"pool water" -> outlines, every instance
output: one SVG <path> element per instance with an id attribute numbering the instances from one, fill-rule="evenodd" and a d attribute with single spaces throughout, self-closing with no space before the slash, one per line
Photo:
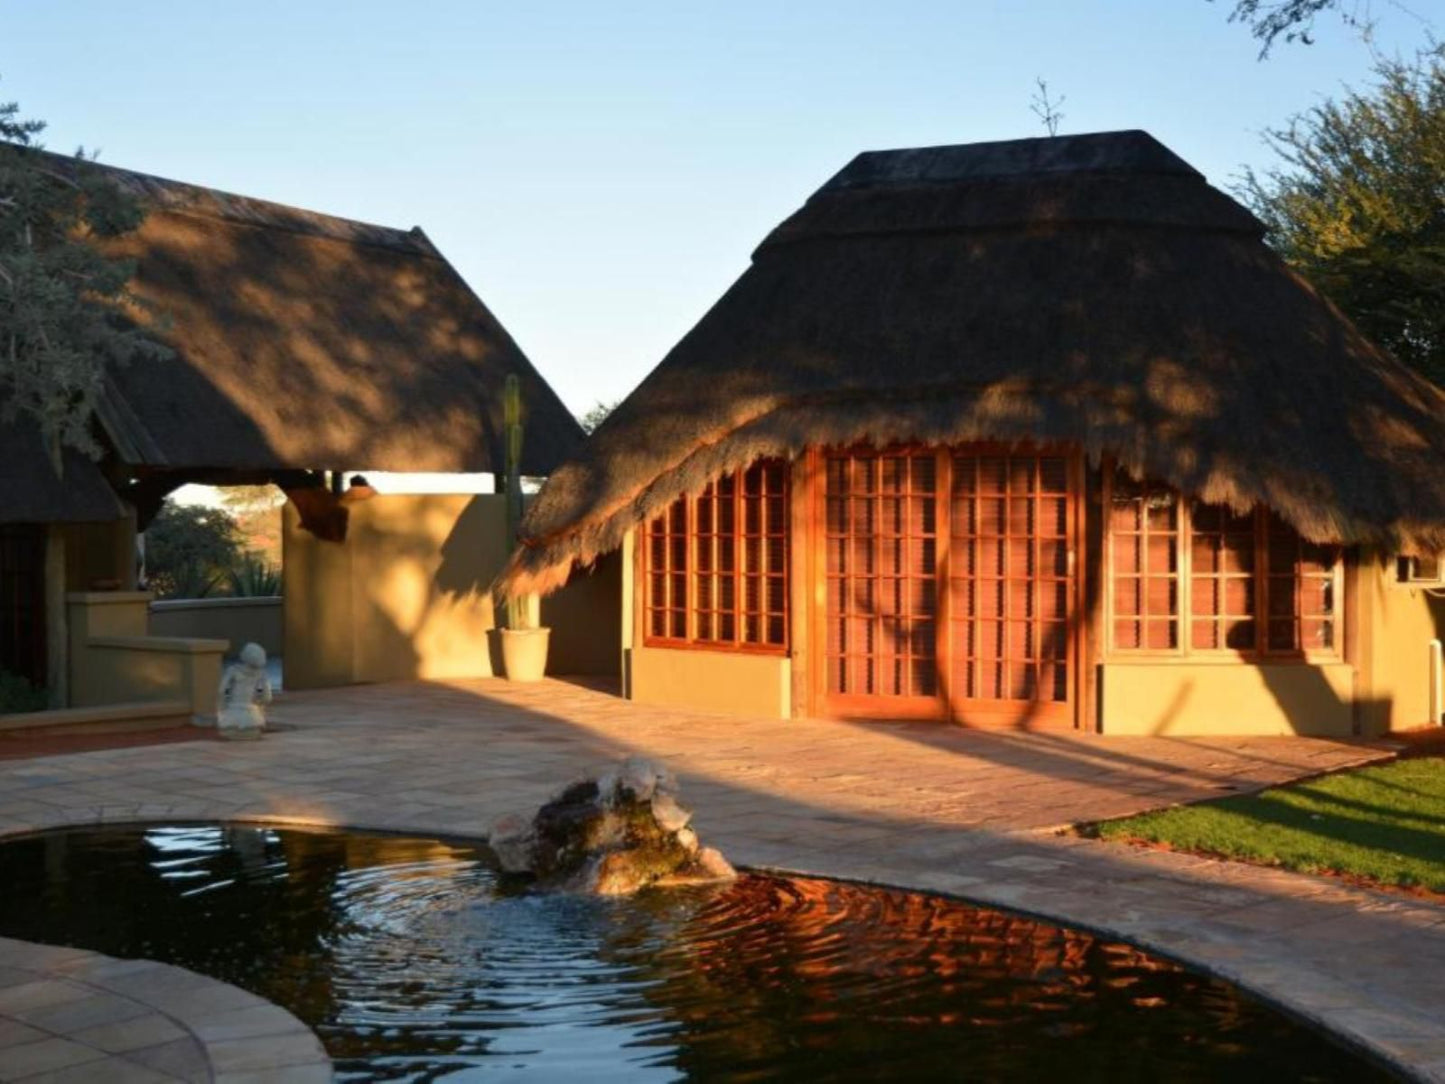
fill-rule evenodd
<path id="1" fill-rule="evenodd" d="M 628 901 L 519 894 L 500 885 L 483 848 L 435 840 L 359 833 L 184 825 L 59 831 L 0 842 L 0 935 L 167 961 L 235 984 L 283 1005 L 317 1031 L 345 1080 L 513 1079 L 606 1081 L 771 1080 L 1366 1081 L 1387 1078 L 1370 1062 L 1232 988 L 1126 945 L 954 900 L 815 879 L 748 876 L 728 886 L 646 893 Z"/>

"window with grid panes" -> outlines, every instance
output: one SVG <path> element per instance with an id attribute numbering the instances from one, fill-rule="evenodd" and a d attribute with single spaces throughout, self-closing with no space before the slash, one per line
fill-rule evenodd
<path id="1" fill-rule="evenodd" d="M 1113 538 L 1113 646 L 1123 650 L 1175 650 L 1179 645 L 1179 495 L 1167 487 L 1137 482 L 1120 472 L 1113 481 L 1109 520 Z"/>
<path id="2" fill-rule="evenodd" d="M 788 519 L 787 466 L 782 460 L 760 460 L 746 471 L 722 476 L 696 496 L 681 498 L 648 524 L 644 552 L 644 621 L 647 641 L 725 648 L 734 646 L 785 651 L 787 643 L 788 563 Z"/>
<path id="3" fill-rule="evenodd" d="M 1265 650 L 1272 655 L 1336 651 L 1337 645 L 1339 547 L 1306 542 L 1286 523 L 1273 514 L 1261 515 L 1268 562 L 1266 589 L 1267 632 Z"/>
<path id="4" fill-rule="evenodd" d="M 1284 520 L 1260 507 L 1242 515 L 1224 506 L 1181 500 L 1168 487 L 1134 481 L 1120 471 L 1112 479 L 1110 500 L 1112 628 L 1114 650 L 1195 654 L 1230 652 L 1261 656 L 1290 657 L 1338 653 L 1341 548 L 1304 541 Z M 1187 582 L 1187 591 L 1179 592 L 1178 583 Z"/>
<path id="5" fill-rule="evenodd" d="M 1189 646 L 1196 650 L 1253 650 L 1257 645 L 1255 554 L 1256 548 L 1255 514 L 1240 515 L 1224 506 L 1190 502 L 1190 587 L 1191 613 Z"/>

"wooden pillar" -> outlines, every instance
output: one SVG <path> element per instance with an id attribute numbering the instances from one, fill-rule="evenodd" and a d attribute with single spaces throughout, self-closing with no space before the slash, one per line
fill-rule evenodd
<path id="1" fill-rule="evenodd" d="M 640 641 L 640 624 L 641 616 L 638 592 L 641 582 L 638 545 L 640 532 L 645 532 L 645 525 L 628 531 L 623 538 L 621 553 L 621 696 L 625 699 L 632 699 L 632 667 L 634 652 Z"/>
<path id="2" fill-rule="evenodd" d="M 815 612 L 820 603 L 815 593 L 825 589 L 814 560 L 818 473 L 821 456 L 816 448 L 809 448 L 789 464 L 790 535 L 789 548 L 789 647 L 791 678 L 791 716 L 798 718 L 817 715 L 815 670 L 821 665 L 822 630 L 815 631 Z"/>
<path id="3" fill-rule="evenodd" d="M 1077 728 L 1091 733 L 1103 730 L 1103 692 L 1101 680 L 1104 645 L 1106 641 L 1104 594 L 1105 558 L 1104 532 L 1108 511 L 1104 506 L 1104 474 L 1114 469 L 1112 461 L 1106 457 L 1100 466 L 1095 467 L 1082 456 L 1080 468 L 1083 474 L 1083 528 L 1076 557 L 1078 578 L 1082 586 L 1080 605 L 1079 682 L 1080 702 Z"/>
<path id="4" fill-rule="evenodd" d="M 44 608 L 47 662 L 47 694 L 49 708 L 56 709 L 67 707 L 69 702 L 65 542 L 62 528 L 57 523 L 46 526 L 44 562 Z"/>

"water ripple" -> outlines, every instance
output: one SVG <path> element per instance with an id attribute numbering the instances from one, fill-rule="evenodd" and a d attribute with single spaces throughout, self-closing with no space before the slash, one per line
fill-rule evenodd
<path id="1" fill-rule="evenodd" d="M 628 901 L 506 893 L 478 849 L 434 840 L 242 827 L 165 826 L 49 833 L 0 845 L 0 934 L 168 960 L 246 987 L 286 1006 L 318 1031 L 345 1080 L 574 1079 L 604 1081 L 937 1079 L 1368 1080 L 1376 1069 L 1225 985 L 1188 972 L 1126 945 L 937 897 L 809 879 L 748 876 L 728 886 L 649 893 Z"/>

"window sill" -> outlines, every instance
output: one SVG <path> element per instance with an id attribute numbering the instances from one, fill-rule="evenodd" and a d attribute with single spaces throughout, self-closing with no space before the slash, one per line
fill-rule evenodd
<path id="1" fill-rule="evenodd" d="M 790 654 L 786 647 L 770 645 L 736 644 L 707 641 L 694 641 L 644 636 L 642 646 L 646 648 L 667 650 L 698 651 L 726 654 L 737 654 L 786 657 Z"/>
<path id="2" fill-rule="evenodd" d="M 1230 653 L 1138 652 L 1114 651 L 1104 655 L 1101 662 L 1107 665 L 1129 664 L 1140 665 L 1268 666 L 1273 665 L 1298 666 L 1316 666 L 1340 664 L 1346 661 L 1340 654 L 1295 653 L 1289 654 Z"/>

